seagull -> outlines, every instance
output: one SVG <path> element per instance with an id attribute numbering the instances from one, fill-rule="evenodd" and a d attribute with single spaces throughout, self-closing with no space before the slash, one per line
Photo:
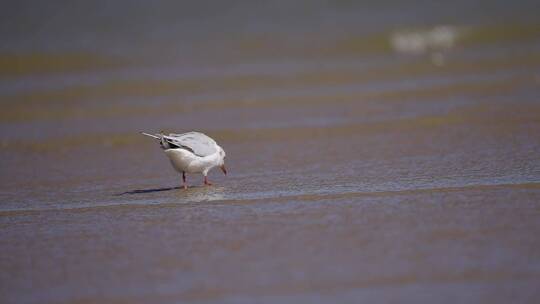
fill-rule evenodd
<path id="1" fill-rule="evenodd" d="M 187 190 L 186 173 L 202 173 L 204 177 L 204 185 L 212 185 L 208 180 L 207 175 L 210 170 L 218 166 L 226 176 L 227 172 L 224 163 L 226 155 L 224 150 L 217 144 L 215 140 L 204 134 L 199 132 L 192 131 L 187 133 L 179 134 L 172 133 L 168 135 L 161 134 L 149 134 L 144 132 L 140 133 L 159 140 L 161 147 L 169 159 L 173 167 L 177 172 L 182 173 L 182 187 Z"/>

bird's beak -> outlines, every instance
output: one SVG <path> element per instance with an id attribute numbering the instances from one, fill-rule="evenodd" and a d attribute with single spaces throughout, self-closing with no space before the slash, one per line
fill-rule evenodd
<path id="1" fill-rule="evenodd" d="M 221 165 L 220 168 L 224 174 L 225 175 L 227 175 L 227 170 L 225 166 L 226 165 Z"/>

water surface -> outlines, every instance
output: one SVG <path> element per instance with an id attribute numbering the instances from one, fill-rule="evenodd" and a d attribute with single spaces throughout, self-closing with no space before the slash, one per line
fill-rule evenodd
<path id="1" fill-rule="evenodd" d="M 540 297 L 539 222 L 540 208 L 540 30 L 536 1 L 462 1 L 434 4 L 417 1 L 380 1 L 375 5 L 347 2 L 298 1 L 269 4 L 234 1 L 227 4 L 158 1 L 152 6 L 124 1 L 87 3 L 26 1 L 1 14 L 0 84 L 0 303 L 355 303 L 430 302 L 445 303 L 536 303 Z M 190 189 L 179 189 L 180 181 L 157 144 L 138 132 L 201 130 L 215 138 L 227 152 L 228 177 L 212 172 L 213 187 L 203 187 L 201 176 L 189 175 Z"/>

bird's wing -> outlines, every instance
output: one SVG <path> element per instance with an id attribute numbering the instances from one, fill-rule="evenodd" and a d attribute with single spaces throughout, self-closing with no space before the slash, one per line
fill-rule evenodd
<path id="1" fill-rule="evenodd" d="M 202 157 L 207 156 L 213 154 L 217 152 L 217 145 L 215 141 L 211 138 L 204 134 L 199 132 L 190 132 L 182 134 L 171 134 L 163 137 L 173 144 L 181 147 L 185 147 L 192 151 L 195 154 Z"/>

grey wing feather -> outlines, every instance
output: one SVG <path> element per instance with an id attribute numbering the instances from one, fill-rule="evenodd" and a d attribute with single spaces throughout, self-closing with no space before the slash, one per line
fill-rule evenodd
<path id="1" fill-rule="evenodd" d="M 172 143 L 176 145 L 185 147 L 192 151 L 195 154 L 202 157 L 207 156 L 213 154 L 217 152 L 217 145 L 215 141 L 211 138 L 204 134 L 199 132 L 190 132 L 182 134 L 171 134 L 163 137 L 168 140 Z"/>

